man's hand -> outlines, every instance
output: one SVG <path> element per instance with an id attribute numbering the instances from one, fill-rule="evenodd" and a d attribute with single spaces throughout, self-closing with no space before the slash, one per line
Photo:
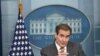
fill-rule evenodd
<path id="1" fill-rule="evenodd" d="M 58 52 L 58 56 L 67 56 L 69 53 L 62 52 Z"/>

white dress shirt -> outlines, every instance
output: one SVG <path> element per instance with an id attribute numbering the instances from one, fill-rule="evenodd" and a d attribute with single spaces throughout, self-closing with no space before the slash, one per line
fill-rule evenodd
<path id="1" fill-rule="evenodd" d="M 61 50 L 60 48 L 62 48 L 55 42 L 56 47 L 58 52 L 62 51 Z M 64 51 L 66 54 L 67 50 L 67 47 L 64 47 Z"/>

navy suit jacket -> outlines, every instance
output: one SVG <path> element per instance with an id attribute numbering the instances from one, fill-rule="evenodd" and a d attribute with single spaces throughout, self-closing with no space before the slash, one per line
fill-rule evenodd
<path id="1" fill-rule="evenodd" d="M 68 56 L 85 56 L 85 55 L 80 45 L 70 42 L 68 42 L 67 51 L 69 54 Z M 46 47 L 41 49 L 41 56 L 57 56 L 58 52 L 56 47 L 55 44 L 55 43 L 52 44 Z"/>

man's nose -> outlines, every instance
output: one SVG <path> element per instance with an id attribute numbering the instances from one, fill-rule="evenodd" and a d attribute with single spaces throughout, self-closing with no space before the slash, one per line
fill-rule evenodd
<path id="1" fill-rule="evenodd" d="M 64 43 L 66 40 L 65 36 L 63 39 Z"/>

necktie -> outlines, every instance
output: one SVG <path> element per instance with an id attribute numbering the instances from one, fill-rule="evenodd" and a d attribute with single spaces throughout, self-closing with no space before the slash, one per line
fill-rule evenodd
<path id="1" fill-rule="evenodd" d="M 64 47 L 61 47 L 60 50 L 60 52 L 64 52 Z"/>
<path id="2" fill-rule="evenodd" d="M 66 52 L 64 47 L 61 47 L 60 49 L 60 53 L 67 53 L 62 56 L 68 56 L 70 54 Z"/>

